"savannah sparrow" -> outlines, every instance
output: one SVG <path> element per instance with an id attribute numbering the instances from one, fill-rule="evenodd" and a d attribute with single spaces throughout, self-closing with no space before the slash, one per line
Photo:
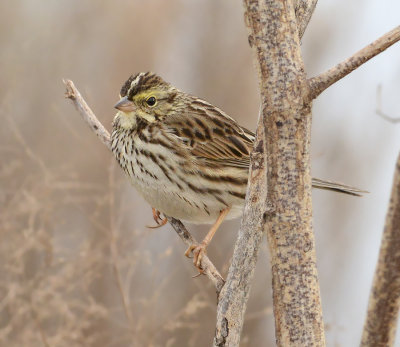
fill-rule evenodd
<path id="1" fill-rule="evenodd" d="M 193 251 L 195 265 L 200 269 L 201 257 L 215 232 L 223 220 L 235 218 L 241 215 L 247 186 L 250 156 L 255 137 L 253 133 L 240 125 L 220 109 L 205 101 L 177 89 L 155 74 L 149 72 L 132 75 L 124 84 L 120 92 L 120 100 L 114 107 L 119 110 L 113 121 L 112 142 L 112 150 L 118 162 L 138 191 L 153 208 L 153 215 L 158 225 L 166 224 L 166 219 L 162 220 L 159 213 L 194 223 L 214 223 L 211 229 L 200 245 L 189 247 L 185 254 L 188 256 Z M 357 196 L 363 191 L 336 183 L 313 179 L 313 187 L 332 190 Z"/>

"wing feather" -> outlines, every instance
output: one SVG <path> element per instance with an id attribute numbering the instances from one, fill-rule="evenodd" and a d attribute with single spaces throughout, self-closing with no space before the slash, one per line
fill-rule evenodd
<path id="1" fill-rule="evenodd" d="M 210 166 L 242 168 L 248 170 L 250 162 L 250 154 L 253 146 L 254 138 L 254 134 L 250 131 L 242 127 L 234 120 L 217 108 L 200 101 L 198 107 L 191 105 L 191 107 L 187 107 L 185 112 L 166 117 L 163 121 L 163 123 L 169 133 L 175 135 L 182 145 L 186 146 L 192 155 Z"/>

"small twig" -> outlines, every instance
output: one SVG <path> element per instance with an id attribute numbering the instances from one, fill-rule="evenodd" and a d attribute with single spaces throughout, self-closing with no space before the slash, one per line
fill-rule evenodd
<path id="1" fill-rule="evenodd" d="M 65 97 L 72 100 L 76 108 L 86 122 L 97 136 L 100 138 L 101 142 L 107 146 L 107 148 L 111 150 L 110 135 L 106 128 L 102 124 L 97 118 L 93 112 L 87 104 L 74 84 L 71 80 L 62 80 L 66 86 L 66 90 Z"/>
<path id="2" fill-rule="evenodd" d="M 46 181 L 47 181 L 52 178 L 52 174 L 44 162 L 37 154 L 33 152 L 32 148 L 26 142 L 23 135 L 21 133 L 14 120 L 9 115 L 5 115 L 5 117 L 9 123 L 10 128 L 12 131 L 16 140 L 21 146 L 28 158 L 37 163 L 40 168 L 41 169 Z"/>
<path id="3" fill-rule="evenodd" d="M 73 101 L 75 106 L 84 120 L 90 127 L 94 133 L 98 136 L 102 143 L 105 144 L 111 151 L 110 138 L 110 134 L 98 119 L 89 107 L 71 80 L 65 80 L 66 90 L 65 96 Z M 204 254 L 201 260 L 201 266 L 204 271 L 204 274 L 212 281 L 216 288 L 218 295 L 224 284 L 224 280 L 209 258 Z M 197 242 L 180 221 L 176 219 L 168 217 L 170 223 L 184 243 L 189 246 L 192 244 L 198 244 Z"/>
<path id="4" fill-rule="evenodd" d="M 364 327 L 361 346 L 393 346 L 396 334 L 397 322 L 400 306 L 400 156 L 399 154 L 394 175 L 392 191 L 383 234 L 378 262 L 375 273 L 372 290 L 370 296 L 367 316 Z"/>
<path id="5" fill-rule="evenodd" d="M 297 0 L 295 3 L 295 13 L 297 22 L 299 37 L 301 39 L 310 21 L 316 6 L 318 0 Z"/>
<path id="6" fill-rule="evenodd" d="M 382 111 L 382 86 L 380 85 L 378 85 L 377 92 L 377 104 L 376 113 L 382 118 L 389 122 L 394 123 L 398 123 L 400 122 L 400 118 L 397 118 L 391 117 L 386 114 Z"/>
<path id="7" fill-rule="evenodd" d="M 344 77 L 375 56 L 379 54 L 395 43 L 400 40 L 400 26 L 398 26 L 378 39 L 362 49 L 347 59 L 321 74 L 308 80 L 310 89 L 309 96 L 311 100 L 315 98 L 319 95 L 326 89 L 336 82 Z"/>

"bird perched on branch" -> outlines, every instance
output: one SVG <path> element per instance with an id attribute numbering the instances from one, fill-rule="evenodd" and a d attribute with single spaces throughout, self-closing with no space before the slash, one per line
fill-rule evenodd
<path id="1" fill-rule="evenodd" d="M 201 259 L 214 234 L 224 219 L 232 219 L 241 215 L 247 186 L 251 151 L 255 137 L 254 133 L 241 126 L 232 118 L 218 108 L 203 100 L 179 90 L 155 74 L 149 72 L 133 75 L 125 82 L 120 91 L 120 100 L 114 107 L 119 110 L 114 119 L 111 140 L 112 151 L 120 165 L 129 177 L 133 185 L 153 208 L 153 217 L 159 226 L 164 225 L 167 220 L 160 217 L 160 212 L 168 216 L 194 223 L 207 223 L 214 224 L 200 245 L 193 245 L 184 253 L 188 256 L 193 252 L 195 266 L 201 271 Z M 312 179 L 313 187 L 331 190 L 352 195 L 358 195 L 363 192 L 359 189 L 318 179 Z"/>

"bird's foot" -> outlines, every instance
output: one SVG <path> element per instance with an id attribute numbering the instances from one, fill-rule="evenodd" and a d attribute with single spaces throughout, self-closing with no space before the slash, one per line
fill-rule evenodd
<path id="1" fill-rule="evenodd" d="M 200 244 L 193 244 L 189 246 L 185 253 L 185 256 L 189 258 L 191 253 L 193 254 L 193 262 L 194 266 L 198 269 L 199 273 L 199 274 L 203 274 L 204 270 L 201 266 L 201 262 L 203 257 L 206 253 L 206 245 L 202 243 Z"/>
<path id="2" fill-rule="evenodd" d="M 164 226 L 168 221 L 166 217 L 164 218 L 162 218 L 159 211 L 154 208 L 152 208 L 153 218 L 157 224 L 158 225 L 152 226 L 147 226 L 145 227 L 153 229 L 158 228 Z"/>

